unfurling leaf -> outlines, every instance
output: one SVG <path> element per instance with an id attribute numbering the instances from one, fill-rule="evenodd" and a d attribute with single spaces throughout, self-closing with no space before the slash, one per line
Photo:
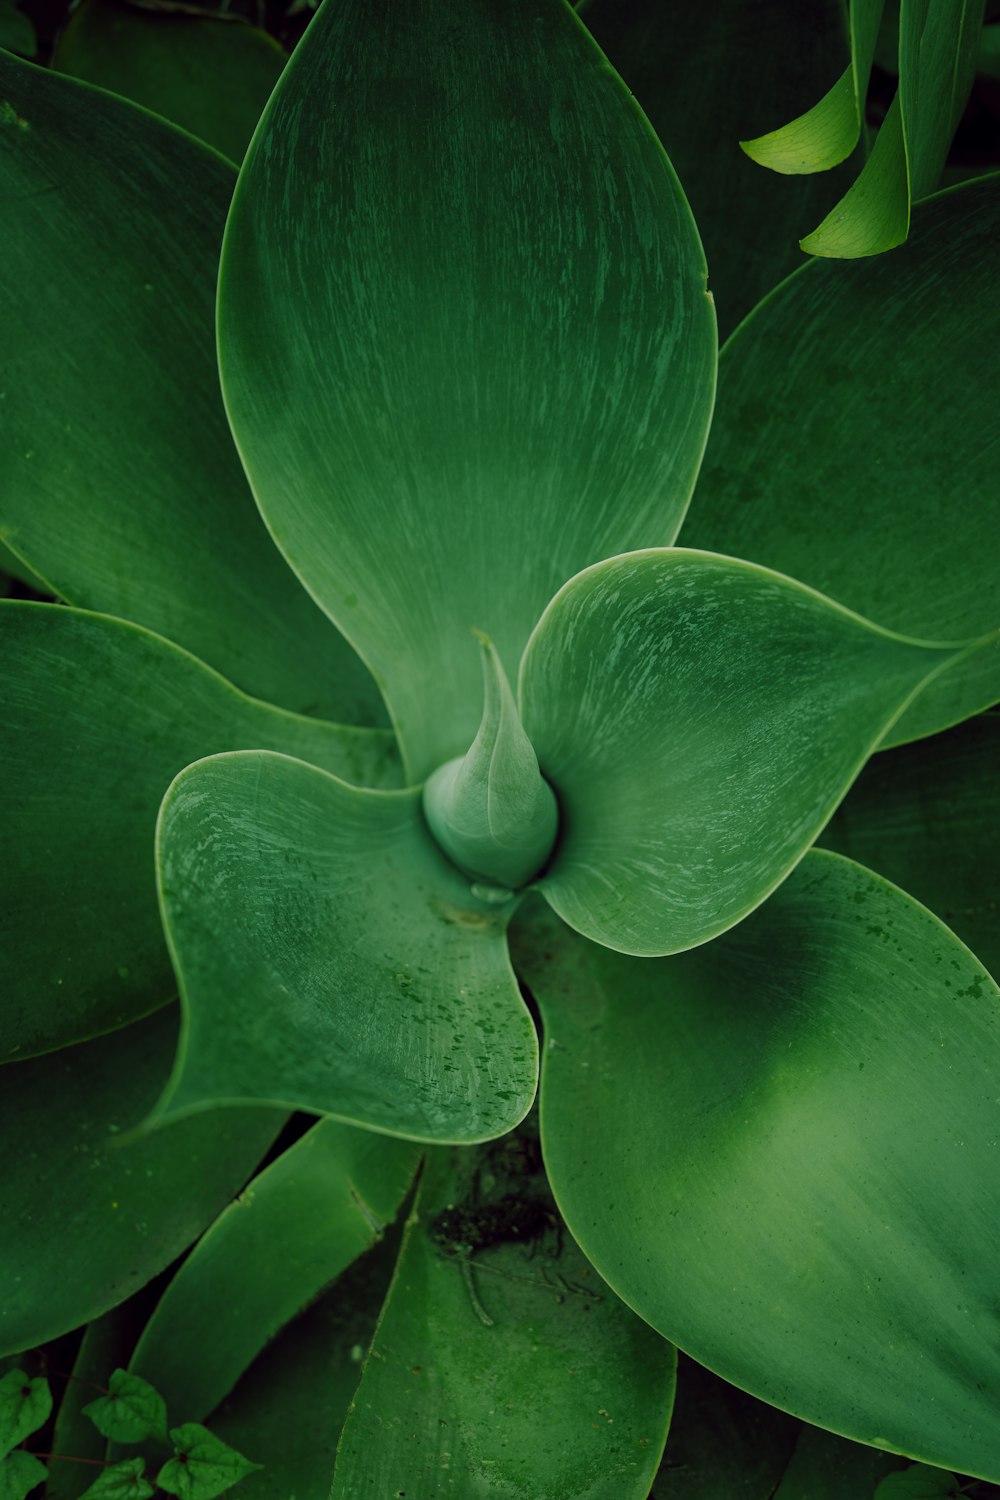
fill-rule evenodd
<path id="1" fill-rule="evenodd" d="M 17 1446 L 23 1439 L 43 1425 L 52 1409 L 52 1399 L 48 1383 L 44 1378 L 29 1378 L 22 1370 L 16 1369 L 7 1373 L 0 1381 L 0 1453 L 6 1453 Z"/>
<path id="2" fill-rule="evenodd" d="M 88 1404 L 82 1409 L 103 1435 L 113 1441 L 123 1443 L 138 1443 L 150 1438 L 166 1439 L 167 1427 L 166 1405 L 159 1393 L 146 1381 L 123 1369 L 116 1369 L 110 1377 L 108 1394 Z"/>
<path id="3" fill-rule="evenodd" d="M 184 1500 L 211 1500 L 262 1466 L 247 1459 L 236 1450 L 224 1443 L 199 1424 L 190 1423 L 171 1430 L 170 1436 L 175 1446 L 176 1456 L 160 1468 L 157 1480 L 159 1488 Z"/>

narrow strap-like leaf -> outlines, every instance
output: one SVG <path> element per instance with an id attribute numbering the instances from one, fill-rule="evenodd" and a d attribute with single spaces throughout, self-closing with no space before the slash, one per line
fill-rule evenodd
<path id="1" fill-rule="evenodd" d="M 555 0 L 434 0 L 402 7 L 387 0 L 324 4 L 283 75 L 241 172 L 225 239 L 219 287 L 219 349 L 225 400 L 250 480 L 277 543 L 312 592 L 369 663 L 387 696 L 413 782 L 466 751 L 477 729 L 481 701 L 478 664 L 466 646 L 470 628 L 488 633 L 504 662 L 516 662 L 539 611 L 567 576 L 611 552 L 674 539 L 700 460 L 714 390 L 714 322 L 700 242 L 676 179 L 647 122 L 569 8 Z"/>
<path id="2" fill-rule="evenodd" d="M 833 1431 L 964 1473 L 1000 1479 L 1000 1349 L 996 1337 L 998 1170 L 1000 992 L 966 948 L 929 912 L 882 879 L 841 856 L 814 850 L 769 902 L 731 934 L 690 953 L 660 960 L 634 960 L 587 943 L 539 912 L 515 929 L 515 958 L 542 1009 L 546 1032 L 541 1107 L 542 1139 L 553 1191 L 575 1235 L 610 1284 L 661 1332 L 730 1381 Z"/>
<path id="3" fill-rule="evenodd" d="M 163 919 L 184 1002 L 185 1024 L 175 1070 L 158 1112 L 167 1116 L 226 1100 L 273 1100 L 414 1139 L 468 1141 L 502 1134 L 523 1117 L 535 1095 L 537 1040 L 508 961 L 505 933 L 510 908 L 479 900 L 434 843 L 422 819 L 419 792 L 364 792 L 299 761 L 278 755 L 254 752 L 215 756 L 191 766 L 174 781 L 162 805 L 158 835 L 158 871 Z"/>

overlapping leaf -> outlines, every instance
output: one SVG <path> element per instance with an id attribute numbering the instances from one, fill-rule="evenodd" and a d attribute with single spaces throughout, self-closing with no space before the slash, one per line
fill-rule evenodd
<path id="1" fill-rule="evenodd" d="M 911 240 L 891 256 L 843 267 L 814 263 L 786 281 L 732 337 L 721 357 L 719 400 L 703 472 L 681 539 L 685 545 L 729 552 L 788 573 L 887 628 L 933 640 L 979 636 L 1000 622 L 1000 559 L 994 518 L 996 490 L 995 395 L 988 377 L 1000 338 L 1000 307 L 995 292 L 1000 256 L 1000 175 L 994 174 L 939 195 L 915 211 Z M 934 683 L 897 725 L 890 739 L 908 739 L 940 730 L 1000 699 L 1000 650 L 995 646 Z"/>
<path id="2" fill-rule="evenodd" d="M 166 1399 L 173 1421 L 203 1420 L 230 1391 L 266 1343 L 381 1235 L 407 1189 L 418 1159 L 416 1147 L 324 1120 L 257 1176 L 203 1237 L 169 1285 L 137 1345 L 130 1368 L 154 1384 Z"/>
<path id="3" fill-rule="evenodd" d="M 161 1012 L 114 1035 L 4 1069 L 3 1113 L 6 1140 L 18 1142 L 0 1162 L 0 1192 L 6 1227 L 0 1254 L 0 1279 L 6 1290 L 0 1310 L 0 1348 L 17 1350 L 40 1344 L 101 1314 L 150 1280 L 200 1233 L 244 1181 L 281 1126 L 283 1115 L 268 1109 L 230 1109 L 179 1122 L 147 1136 L 123 1135 L 149 1110 L 163 1084 L 175 1046 L 176 1022 L 173 1012 Z"/>
<path id="4" fill-rule="evenodd" d="M 220 364 L 228 412 L 258 501 L 285 556 L 371 666 L 385 689 L 413 782 L 468 748 L 477 728 L 482 693 L 471 627 L 487 632 L 507 665 L 514 664 L 541 609 L 564 579 L 592 561 L 631 546 L 671 542 L 684 512 L 703 446 L 713 391 L 714 324 L 698 237 L 673 172 L 644 119 L 568 7 L 458 0 L 408 9 L 373 0 L 364 6 L 324 6 L 283 75 L 240 178 L 225 241 L 219 291 Z"/>
<path id="5" fill-rule="evenodd" d="M 964 1472 L 997 1478 L 1000 1424 L 994 1397 L 1000 1379 L 992 1225 L 997 1218 L 1000 994 L 974 958 L 930 913 L 870 872 L 835 854 L 814 851 L 763 908 L 733 933 L 687 955 L 640 963 L 586 943 L 537 911 L 521 936 L 517 959 L 543 1009 L 547 1035 L 542 1092 L 542 1135 L 552 1187 L 571 1228 L 613 1287 L 665 1334 L 729 1380 L 832 1430 Z"/>
<path id="6" fill-rule="evenodd" d="M 537 1039 L 507 957 L 505 909 L 479 899 L 433 843 L 422 820 L 419 792 L 364 792 L 299 761 L 263 752 L 214 756 L 191 767 L 176 779 L 164 800 L 157 837 L 162 916 L 180 982 L 186 1017 L 175 1073 L 160 1108 L 170 1114 L 221 1100 L 268 1099 L 417 1139 L 471 1141 L 503 1133 L 523 1117 L 535 1094 Z"/>
<path id="7" fill-rule="evenodd" d="M 14 602 L 0 605 L 0 679 L 6 712 L 0 730 L 0 779 L 18 792 L 4 811 L 8 854 L 0 864 L 0 942 L 6 1010 L 0 1056 L 14 1059 L 107 1031 L 168 1001 L 176 991 L 158 917 L 152 849 L 158 806 L 173 776 L 189 762 L 217 750 L 247 747 L 276 749 L 305 758 L 348 778 L 391 785 L 398 769 L 389 732 L 347 729 L 287 713 L 250 699 L 186 653 L 137 626 L 67 608 Z"/>
<path id="8" fill-rule="evenodd" d="M 630 554 L 597 565 L 568 582 L 546 610 L 526 650 L 521 669 L 522 712 L 541 767 L 560 799 L 560 840 L 539 888 L 559 915 L 589 938 L 631 954 L 665 954 L 704 942 L 740 920 L 769 894 L 808 848 L 879 739 L 928 676 L 954 660 L 955 652 L 888 635 L 787 578 L 730 558 L 667 548 Z"/>
<path id="9" fill-rule="evenodd" d="M 0 190 L 8 205 L 0 317 L 11 332 L 1 384 L 5 437 L 0 455 L 0 536 L 62 599 L 134 620 L 163 634 L 208 661 L 246 691 L 294 709 L 355 723 L 385 722 L 371 677 L 278 558 L 251 498 L 227 429 L 215 367 L 213 302 L 220 241 L 234 181 L 233 167 L 188 136 L 126 101 L 4 55 L 0 60 L 0 95 L 5 101 L 0 140 Z"/>

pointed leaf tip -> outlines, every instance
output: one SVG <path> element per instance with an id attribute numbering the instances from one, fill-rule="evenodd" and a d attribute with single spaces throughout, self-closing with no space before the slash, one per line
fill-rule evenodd
<path id="1" fill-rule="evenodd" d="M 540 772 L 536 755 L 524 729 L 501 662 L 492 642 L 482 631 L 475 630 L 482 647 L 484 683 L 484 710 L 479 730 L 467 754 L 449 761 L 430 776 L 424 792 L 424 813 L 438 844 L 461 869 L 475 879 L 492 882 L 513 891 L 523 885 L 542 868 L 556 840 L 558 810 L 554 793 Z"/>

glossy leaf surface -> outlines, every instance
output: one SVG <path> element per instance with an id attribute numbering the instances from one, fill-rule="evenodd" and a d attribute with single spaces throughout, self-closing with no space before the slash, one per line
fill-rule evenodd
<path id="1" fill-rule="evenodd" d="M 6 711 L 0 729 L 0 780 L 14 795 L 5 799 L 4 828 L 10 851 L 0 864 L 2 961 L 6 1010 L 0 1056 L 9 1060 L 108 1031 L 166 1002 L 176 993 L 158 913 L 152 852 L 158 806 L 173 776 L 188 763 L 216 750 L 261 747 L 301 756 L 345 777 L 392 783 L 399 770 L 388 732 L 346 729 L 277 710 L 247 697 L 186 653 L 137 626 L 61 607 L 12 602 L 0 605 L 0 683 Z"/>
<path id="2" fill-rule="evenodd" d="M 275 40 L 257 27 L 191 15 L 164 16 L 102 0 L 87 0 L 71 15 L 56 48 L 53 64 L 59 71 L 128 97 L 190 132 L 239 164 L 261 113 L 288 57 Z"/>
<path id="3" fill-rule="evenodd" d="M 326 1120 L 317 1125 L 256 1177 L 209 1229 L 172 1280 L 137 1345 L 130 1368 L 154 1384 L 165 1398 L 173 1421 L 205 1420 L 268 1342 L 351 1263 L 380 1237 L 406 1192 L 418 1159 L 416 1147 Z"/>
<path id="4" fill-rule="evenodd" d="M 540 1119 L 549 1175 L 564 1216 L 611 1285 L 662 1332 L 722 1375 L 762 1398 L 848 1436 L 980 1476 L 997 1478 L 1000 1426 L 994 1394 L 1000 1381 L 992 1226 L 998 1214 L 1000 996 L 984 970 L 931 913 L 861 867 L 830 853 L 812 851 L 772 900 L 735 932 L 691 953 L 656 962 L 631 960 L 586 943 L 538 912 L 516 930 L 518 963 L 541 1006 L 547 1029 Z"/>
<path id="5" fill-rule="evenodd" d="M 780 882 L 812 842 L 873 748 L 926 676 L 952 659 L 952 653 L 888 635 L 788 579 L 728 557 L 666 549 L 631 554 L 596 565 L 569 582 L 546 610 L 525 653 L 521 673 L 522 715 L 544 775 L 556 790 L 561 810 L 560 841 L 539 887 L 556 912 L 585 936 L 634 955 L 675 952 L 705 941 L 742 919 Z"/>
<path id="6" fill-rule="evenodd" d="M 25 1147 L 7 1152 L 0 1166 L 0 1191 L 8 1229 L 0 1256 L 0 1275 L 7 1292 L 0 1307 L 0 1347 L 6 1350 L 30 1348 L 90 1320 L 140 1288 L 192 1242 L 242 1184 L 279 1130 L 283 1115 L 267 1109 L 230 1109 L 179 1122 L 152 1134 L 123 1136 L 149 1109 L 163 1085 L 175 1044 L 176 1017 L 163 1011 L 115 1035 L 4 1069 L 3 1113 L 7 1128 Z"/>
<path id="7" fill-rule="evenodd" d="M 797 244 L 803 225 L 819 220 L 850 180 L 845 170 L 785 180 L 758 170 L 739 149 L 738 139 L 769 129 L 776 119 L 790 118 L 809 105 L 847 61 L 841 3 L 836 0 L 753 0 L 713 0 L 713 4 L 663 4 L 661 0 L 591 0 L 581 11 L 585 24 L 636 97 L 669 154 L 689 201 L 704 245 L 721 337 L 727 336 L 763 295 L 803 260 Z"/>
<path id="8" fill-rule="evenodd" d="M 371 678 L 277 556 L 253 503 L 226 425 L 215 362 L 214 291 L 220 242 L 234 181 L 233 168 L 198 142 L 121 99 L 6 56 L 0 58 L 0 93 L 10 114 L 0 131 L 0 191 L 9 203 L 0 316 L 18 335 L 9 350 L 1 388 L 5 438 L 0 463 L 0 534 L 57 595 L 77 605 L 134 619 L 196 653 L 250 692 L 293 709 L 361 723 L 385 722 Z"/>
<path id="9" fill-rule="evenodd" d="M 939 195 L 915 211 L 911 240 L 891 256 L 846 266 L 810 265 L 782 285 L 730 340 L 721 358 L 719 400 L 705 464 L 681 539 L 684 545 L 730 552 L 790 574 L 889 629 L 930 639 L 972 638 L 995 627 L 1000 617 L 1000 572 L 995 522 L 996 457 L 987 435 L 995 428 L 994 394 L 983 372 L 992 369 L 1000 336 L 1000 307 L 994 294 L 1000 257 L 1000 175 L 995 174 Z M 934 683 L 897 725 L 890 741 L 934 732 L 1000 699 L 1000 650 L 995 646 Z"/>
<path id="10" fill-rule="evenodd" d="M 173 784 L 162 806 L 158 835 L 158 866 L 164 924 L 179 978 L 186 1016 L 175 1072 L 160 1108 L 168 1113 L 203 1107 L 215 1100 L 272 1100 L 416 1139 L 477 1140 L 508 1131 L 527 1112 L 535 1092 L 538 1042 L 507 957 L 505 911 L 473 896 L 467 880 L 441 855 L 423 823 L 418 790 L 387 794 L 361 791 L 298 761 L 277 755 L 250 753 L 212 757 L 189 768 Z"/>
<path id="11" fill-rule="evenodd" d="M 526 1494 L 556 1500 L 645 1500 L 660 1453 L 673 1399 L 675 1351 L 630 1312 L 603 1284 L 569 1234 L 557 1227 L 535 1143 L 524 1134 L 496 1142 L 482 1153 L 440 1151 L 429 1155 L 398 1266 L 340 1445 L 331 1500 L 404 1492 L 429 1500 L 460 1494 L 464 1500 L 521 1500 Z"/>
<path id="12" fill-rule="evenodd" d="M 931 908 L 970 948 L 995 977 L 1000 973 L 1000 925 L 997 908 L 998 821 L 1000 745 L 1000 715 L 984 714 L 945 734 L 877 756 L 865 769 L 821 837 L 824 846 L 870 866 Z"/>
<path id="13" fill-rule="evenodd" d="M 541 609 L 564 579 L 589 562 L 628 547 L 674 539 L 702 453 L 712 397 L 716 340 L 701 248 L 677 180 L 647 124 L 568 6 L 453 0 L 409 8 L 373 1 L 323 7 L 282 77 L 241 175 L 226 235 L 219 291 L 220 365 L 227 408 L 257 499 L 285 556 L 368 662 L 387 695 L 412 782 L 469 748 L 480 718 L 479 666 L 469 629 L 486 631 L 504 662 L 514 664 Z"/>

